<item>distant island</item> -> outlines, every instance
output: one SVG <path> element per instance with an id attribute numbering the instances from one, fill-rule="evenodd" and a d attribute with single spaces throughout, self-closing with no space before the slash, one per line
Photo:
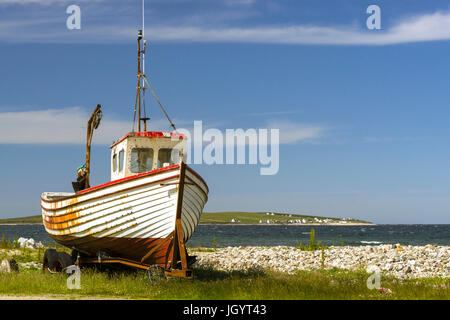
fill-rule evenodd
<path id="1" fill-rule="evenodd" d="M 306 215 L 286 213 L 266 212 L 222 212 L 206 213 L 206 212 L 201 215 L 200 224 L 241 224 L 264 225 L 290 224 L 293 225 L 356 225 L 354 224 L 363 225 L 373 225 L 373 223 L 353 218 L 345 218 L 327 217 Z"/>
<path id="2" fill-rule="evenodd" d="M 328 217 L 305 215 L 285 213 L 265 212 L 212 212 L 210 213 L 206 212 L 201 215 L 200 224 L 211 224 L 256 225 L 278 225 L 282 224 L 297 225 L 371 225 L 374 223 L 353 218 L 344 218 Z M 31 224 L 42 224 L 42 216 L 40 215 L 16 218 L 0 219 L 0 225 Z"/>

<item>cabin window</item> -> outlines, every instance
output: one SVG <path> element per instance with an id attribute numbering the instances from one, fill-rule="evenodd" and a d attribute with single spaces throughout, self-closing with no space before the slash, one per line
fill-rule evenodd
<path id="1" fill-rule="evenodd" d="M 167 166 L 172 165 L 179 162 L 179 149 L 161 148 L 158 152 L 158 168 L 161 168 Z"/>
<path id="2" fill-rule="evenodd" d="M 131 150 L 131 154 L 130 171 L 133 173 L 142 173 L 147 172 L 152 170 L 154 154 L 153 149 L 149 148 L 134 148 Z"/>
<path id="3" fill-rule="evenodd" d="M 119 153 L 119 172 L 122 172 L 124 167 L 124 150 L 121 150 Z"/>
<path id="4" fill-rule="evenodd" d="M 115 154 L 113 155 L 112 164 L 112 169 L 114 173 L 117 169 L 117 154 Z"/>

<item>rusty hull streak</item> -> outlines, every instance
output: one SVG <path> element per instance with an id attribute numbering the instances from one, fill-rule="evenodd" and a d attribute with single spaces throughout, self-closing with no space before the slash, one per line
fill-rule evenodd
<path id="1" fill-rule="evenodd" d="M 63 234 L 68 235 L 73 233 L 70 229 L 71 227 L 75 227 L 82 224 L 87 223 L 85 222 L 76 222 L 78 223 L 70 224 L 66 223 L 58 224 L 52 224 L 54 225 L 47 224 L 48 228 L 55 231 L 59 231 L 60 234 Z M 103 232 L 112 227 L 111 226 L 110 224 L 105 224 L 104 228 L 94 232 L 92 229 L 97 227 L 98 225 L 93 226 L 85 231 L 81 231 L 84 233 L 85 232 L 89 234 L 87 235 L 93 235 L 97 233 Z M 126 224 L 136 219 L 133 217 L 129 219 L 119 223 L 118 222 L 116 226 Z M 125 212 L 125 213 L 115 219 L 117 220 L 127 216 L 130 212 Z M 132 226 L 128 226 L 128 227 L 120 229 L 120 230 L 114 232 L 114 233 L 119 232 Z M 125 210 L 131 210 L 131 206 L 130 208 L 126 208 Z M 136 222 L 133 226 L 134 226 L 138 225 L 137 224 Z M 94 220 L 96 219 L 92 219 L 90 220 Z"/>
<path id="2" fill-rule="evenodd" d="M 160 265 L 168 271 L 173 264 L 174 250 L 179 250 L 184 247 L 178 243 L 180 240 L 184 245 L 183 232 L 181 228 L 181 220 L 178 221 L 179 233 L 177 244 L 164 238 L 136 238 L 116 237 L 122 232 L 136 228 L 138 224 L 135 217 L 126 217 L 133 212 L 133 207 L 115 209 L 116 205 L 123 206 L 132 191 L 147 185 L 155 185 L 165 180 L 181 178 L 178 171 L 176 175 L 113 192 L 106 191 L 110 185 L 89 191 L 90 196 L 85 197 L 83 193 L 70 198 L 54 200 L 42 199 L 41 205 L 44 225 L 48 230 L 52 230 L 57 234 L 48 234 L 54 239 L 61 244 L 95 256 L 98 250 L 107 250 L 116 255 L 139 261 L 145 256 L 146 263 Z M 186 175 L 182 182 L 192 182 L 193 192 L 208 199 L 208 187 L 201 177 L 194 172 L 194 177 L 200 179 L 199 183 Z M 77 231 L 73 229 L 90 222 L 94 222 L 92 226 L 82 231 Z M 104 210 L 109 210 L 102 215 L 102 222 L 95 223 L 96 216 Z M 104 204 L 105 208 L 87 213 L 82 211 L 91 209 Z M 146 191 L 137 191 L 132 195 L 141 198 L 146 198 L 140 194 Z M 196 229 L 188 215 L 187 223 L 192 229 Z M 118 215 L 113 221 L 108 221 L 108 214 Z M 102 190 L 103 195 L 95 195 L 96 190 Z M 123 192 L 124 194 L 111 197 L 108 196 Z M 180 193 L 180 187 L 176 186 L 176 193 Z M 149 216 L 145 221 L 152 221 L 153 217 Z M 156 229 L 150 224 L 151 231 Z M 185 256 L 180 252 L 176 256 Z M 194 171 L 186 166 L 189 171 Z M 181 215 L 181 211 L 176 214 Z M 109 199 L 101 199 L 107 197 Z"/>
<path id="3" fill-rule="evenodd" d="M 42 208 L 42 209 L 47 218 L 48 222 L 55 221 L 56 223 L 68 221 L 75 219 L 79 217 L 78 212 L 82 211 L 87 209 L 94 208 L 100 204 L 105 204 L 109 202 L 115 201 L 122 200 L 128 197 L 130 195 L 126 194 L 116 198 L 114 198 L 107 201 L 99 202 L 96 203 L 89 206 L 83 207 L 85 208 L 80 209 L 77 207 L 73 207 L 65 210 L 60 213 L 58 212 L 49 213 L 46 208 Z M 73 214 L 71 213 L 76 209 L 77 209 L 76 216 L 77 217 L 73 218 Z M 87 214 L 82 217 L 85 217 L 91 214 Z M 119 204 L 120 205 L 124 203 Z"/>
<path id="4" fill-rule="evenodd" d="M 97 199 L 101 198 L 121 192 L 125 191 L 129 191 L 133 189 L 139 188 L 145 186 L 160 183 L 158 182 L 176 178 L 180 175 L 178 174 L 176 175 L 172 176 L 152 182 L 147 183 L 139 185 L 139 186 L 130 187 L 117 192 L 113 192 L 102 195 L 97 196 L 90 199 L 79 201 L 77 202 L 78 204 L 88 202 Z M 55 211 L 63 209 L 61 208 L 63 207 L 58 208 L 45 208 L 41 203 L 41 208 L 46 211 L 50 211 L 48 210 Z M 44 202 L 50 203 L 52 207 L 53 207 L 54 202 L 48 201 L 50 200 L 45 200 L 41 198 Z M 104 203 L 112 201 L 115 201 L 115 199 L 111 199 L 103 202 Z M 55 216 L 58 215 L 65 215 L 58 213 L 51 214 Z M 98 204 L 94 204 L 90 207 L 94 207 Z"/>
<path id="5" fill-rule="evenodd" d="M 74 212 L 74 213 L 55 216 L 55 215 L 48 216 L 44 208 L 43 212 L 44 222 L 49 222 L 45 226 L 49 227 L 49 229 L 55 230 L 59 230 L 77 226 L 86 223 L 97 220 L 97 217 L 91 217 L 100 211 L 94 212 L 81 216 L 80 212 Z M 125 212 L 120 216 L 115 219 L 119 219 L 131 213 L 124 211 L 132 210 L 132 207 L 127 207 L 122 209 L 111 212 L 107 215 L 116 213 Z M 121 200 L 129 196 L 127 194 L 119 198 L 111 200 L 112 201 Z M 88 206 L 82 210 L 96 207 L 98 204 L 90 206 Z M 80 218 L 86 218 L 86 221 L 76 221 Z M 99 204 L 102 204 L 110 201 L 105 201 Z M 125 203 L 120 203 L 117 205 L 122 205 Z M 105 209 L 110 209 L 114 207 L 110 207 Z"/>
<path id="6" fill-rule="evenodd" d="M 45 219 L 43 221 L 46 228 L 56 231 L 60 231 L 57 233 L 68 235 L 72 233 L 71 228 L 93 221 L 97 220 L 97 218 L 86 219 L 86 221 L 81 222 L 76 220 L 80 217 L 80 212 L 76 212 L 69 215 L 70 216 L 58 217 L 52 216 L 48 217 L 44 215 Z M 111 223 L 103 223 L 104 227 L 105 228 L 95 231 L 90 230 L 102 225 L 99 223 L 84 231 L 79 231 L 84 233 L 86 232 L 90 235 L 92 235 L 106 231 L 114 226 L 122 225 L 130 222 L 136 219 L 132 216 L 130 219 L 126 219 L 113 225 Z M 110 213 L 111 214 L 124 212 L 112 221 L 113 222 L 123 218 L 132 213 L 133 207 L 127 207 Z M 120 231 L 124 230 L 123 228 L 113 233 L 121 232 Z M 124 228 L 127 229 L 132 227 L 130 225 Z M 82 216 L 83 217 L 89 217 L 90 214 Z M 67 220 L 64 218 L 69 218 Z M 137 223 L 133 225 L 134 227 Z"/>
<path id="7" fill-rule="evenodd" d="M 43 217 L 44 222 L 49 222 L 44 225 L 48 227 L 53 230 L 66 229 L 64 228 L 72 227 L 95 220 L 96 218 L 89 219 L 89 216 L 96 213 L 95 212 L 81 216 L 80 211 L 69 213 L 65 212 L 64 210 L 62 214 L 57 215 L 54 213 L 49 215 L 47 211 L 43 208 Z M 88 217 L 84 222 L 77 221 L 77 219 L 87 217 Z M 114 200 L 121 200 L 129 195 L 126 195 Z M 93 205 L 85 208 L 83 210 L 95 207 L 97 205 Z M 71 211 L 77 208 L 71 208 L 70 212 Z M 122 210 L 130 209 L 131 208 L 126 208 Z M 106 201 L 100 204 L 106 203 Z"/>
<path id="8" fill-rule="evenodd" d="M 114 198 L 100 202 L 94 203 L 92 205 L 88 205 L 82 209 L 78 208 L 77 206 L 73 207 L 66 208 L 63 212 L 48 212 L 48 209 L 41 205 L 43 212 L 45 220 L 51 223 L 59 223 L 74 220 L 80 217 L 80 211 L 95 207 L 101 204 L 106 204 L 106 203 L 124 199 L 130 196 L 128 193 L 115 198 Z M 74 204 L 79 203 L 77 204 L 88 202 L 94 200 L 94 199 L 85 200 L 80 202 L 76 202 L 74 198 Z M 129 188 L 125 191 L 129 191 L 140 187 L 146 185 L 146 184 L 142 185 Z M 177 176 L 173 176 L 163 179 L 165 180 L 172 179 Z M 63 210 L 63 208 L 59 208 L 57 209 L 50 209 L 51 210 Z M 157 182 L 153 182 L 149 184 L 157 184 Z M 73 211 L 78 210 L 74 215 Z M 203 193 L 205 192 L 199 187 Z M 95 197 L 98 198 L 103 198 L 101 197 Z M 83 216 L 88 216 L 88 214 Z"/>
<path id="9" fill-rule="evenodd" d="M 77 216 L 75 219 L 59 222 L 46 221 L 54 225 L 50 227 L 50 229 L 55 230 L 63 229 L 66 227 L 59 227 L 61 226 L 68 225 L 73 227 L 76 226 L 93 221 L 99 219 L 95 217 L 91 218 L 90 216 L 98 212 L 94 212 L 83 216 L 80 218 L 84 218 L 87 217 L 86 221 L 81 222 L 76 220 L 79 216 L 80 215 L 77 211 L 76 216 Z M 125 216 L 129 214 L 131 212 L 125 212 L 126 210 L 131 210 L 132 213 L 132 207 L 128 207 L 123 209 L 112 212 L 109 214 L 113 214 L 118 213 L 124 211 L 124 212 L 120 217 L 116 218 L 117 219 L 118 219 Z"/>
<path id="10" fill-rule="evenodd" d="M 49 201 L 53 210 L 57 210 L 63 207 L 70 206 L 74 205 L 74 204 L 78 203 L 78 197 L 73 197 L 75 198 L 62 199 L 61 201 L 61 199 L 53 201 Z M 43 200 L 42 197 L 41 199 Z M 66 203 L 67 201 L 67 205 Z"/>
<path id="11" fill-rule="evenodd" d="M 68 215 L 69 216 L 59 217 L 61 216 L 48 215 L 46 211 L 44 214 L 44 220 L 50 223 L 54 224 L 68 222 L 77 219 L 79 216 L 79 212 L 74 212 Z"/>
<path id="12" fill-rule="evenodd" d="M 60 226 L 57 227 L 48 225 L 48 228 L 55 231 L 58 231 L 59 235 L 68 235 L 73 234 L 73 233 L 70 228 L 71 226 L 64 226 L 60 227 Z M 95 231 L 91 230 L 96 227 L 95 226 L 84 231 L 82 232 L 87 233 L 87 236 L 92 236 L 98 233 L 104 232 L 105 231 L 111 228 L 111 226 L 107 224 L 104 228 L 97 231 Z M 129 228 L 131 228 L 137 226 L 137 222 L 126 227 L 123 227 L 120 229 L 109 234 L 112 234 L 120 232 Z M 120 223 L 118 223 L 118 225 L 122 225 L 130 222 L 136 219 L 133 218 L 132 219 L 126 220 Z M 105 237 L 109 236 L 108 233 Z M 125 216 L 127 215 L 122 215 Z"/>

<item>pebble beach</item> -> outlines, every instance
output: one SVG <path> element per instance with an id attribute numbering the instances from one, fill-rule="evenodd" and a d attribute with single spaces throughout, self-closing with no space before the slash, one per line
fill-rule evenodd
<path id="1" fill-rule="evenodd" d="M 379 270 L 382 274 L 402 279 L 412 278 L 437 277 L 448 278 L 450 274 L 450 247 L 429 245 L 423 246 L 405 246 L 398 244 L 390 245 L 366 246 L 331 246 L 324 250 L 308 251 L 303 251 L 293 247 L 284 246 L 264 247 L 249 246 L 245 247 L 231 247 L 219 248 L 212 252 L 194 251 L 190 254 L 198 256 L 193 267 L 204 267 L 227 271 L 244 271 L 252 269 L 268 269 L 280 272 L 294 273 L 298 270 L 327 269 L 335 268 L 353 270 L 363 269 L 372 272 Z"/>
<path id="2" fill-rule="evenodd" d="M 197 257 L 193 267 L 209 268 L 226 271 L 271 270 L 278 272 L 293 273 L 299 270 L 332 269 L 365 270 L 371 273 L 379 270 L 382 274 L 401 279 L 435 277 L 450 278 L 450 246 L 443 246 L 431 245 L 419 246 L 395 244 L 382 244 L 380 245 L 350 246 L 331 246 L 321 250 L 306 251 L 292 246 L 232 246 L 214 249 L 206 248 L 189 249 L 189 254 Z M 32 239 L 18 238 L 19 248 L 27 248 L 31 249 L 44 248 L 43 244 Z M 20 268 L 42 268 L 40 261 L 18 263 Z M 0 254 L 8 256 L 20 255 L 22 249 L 0 249 Z"/>

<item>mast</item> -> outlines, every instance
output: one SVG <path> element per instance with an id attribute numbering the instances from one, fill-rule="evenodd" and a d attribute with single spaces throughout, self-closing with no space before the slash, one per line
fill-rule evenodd
<path id="1" fill-rule="evenodd" d="M 146 40 L 144 40 L 145 14 L 145 0 L 142 0 L 142 29 L 138 30 L 137 45 L 137 88 L 135 106 L 134 110 L 133 129 L 135 128 L 136 112 L 137 111 L 138 118 L 138 122 L 137 129 L 139 133 L 141 130 L 141 122 L 143 122 L 143 130 L 147 132 L 147 121 L 151 119 L 146 117 L 145 102 L 145 92 L 146 88 L 145 83 L 145 58 Z M 142 51 L 141 48 L 141 40 L 143 40 Z"/>
<path id="2" fill-rule="evenodd" d="M 143 69 L 143 74 L 145 77 L 145 51 L 146 47 L 145 32 L 145 0 L 142 0 L 142 34 L 144 46 L 143 51 L 143 66 L 142 71 Z M 144 89 L 145 88 L 145 84 L 143 79 L 142 84 Z M 144 92 L 144 97 L 145 95 L 145 90 Z"/>
<path id="3" fill-rule="evenodd" d="M 144 111 L 144 114 L 143 112 L 144 117 L 140 119 L 144 122 L 144 131 L 147 131 L 146 125 L 146 121 L 151 119 L 146 117 L 145 95 L 146 86 L 145 85 L 145 56 L 146 50 L 145 29 L 145 0 L 142 0 L 142 38 L 143 42 L 142 59 L 142 99 Z"/>
<path id="4" fill-rule="evenodd" d="M 135 102 L 133 123 L 132 132 L 134 132 L 135 127 L 136 115 L 136 111 L 138 116 L 138 131 L 141 132 L 141 120 L 143 123 L 143 130 L 147 132 L 147 121 L 151 119 L 146 116 L 145 101 L 145 90 L 149 88 L 153 96 L 159 105 L 164 114 L 168 120 L 173 129 L 176 130 L 176 128 L 162 105 L 158 99 L 154 91 L 149 84 L 146 78 L 145 71 L 145 62 L 146 40 L 144 39 L 145 17 L 144 19 L 145 0 L 142 0 L 142 29 L 138 30 L 137 45 L 137 56 L 138 60 L 137 63 L 137 87 L 136 98 Z M 143 46 L 141 51 L 141 40 L 143 40 Z M 142 55 L 142 61 L 140 60 Z M 142 97 L 141 94 L 141 89 L 142 91 Z M 142 113 L 142 108 L 143 110 L 143 116 Z"/>

